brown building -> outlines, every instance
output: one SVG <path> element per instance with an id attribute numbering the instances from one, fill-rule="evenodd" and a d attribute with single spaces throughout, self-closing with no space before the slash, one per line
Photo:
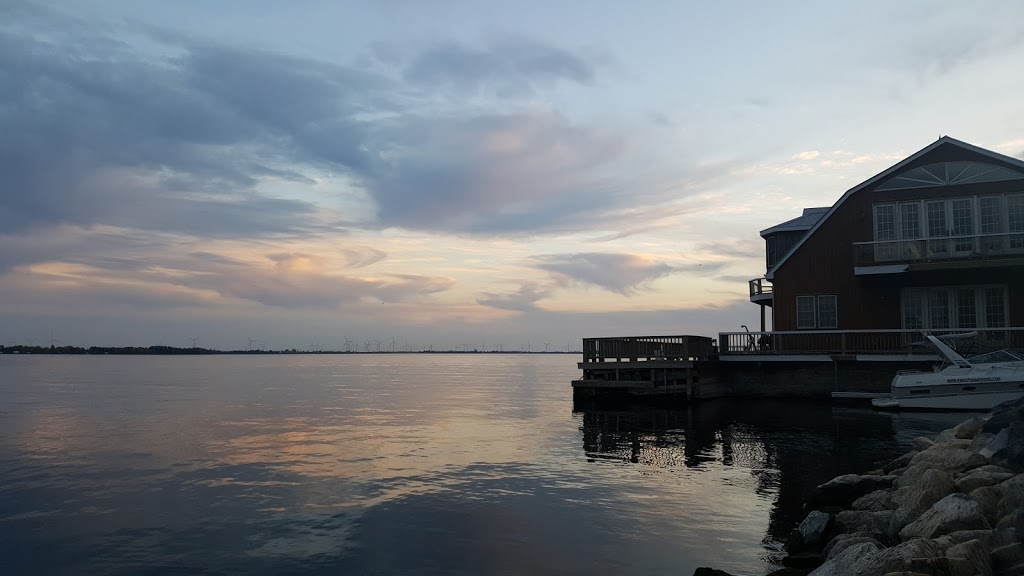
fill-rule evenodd
<path id="1" fill-rule="evenodd" d="M 1024 326 L 1024 162 L 944 136 L 918 152 L 847 191 L 831 208 L 809 208 L 799 217 L 760 232 L 766 243 L 766 277 L 750 281 L 750 299 L 762 307 L 762 331 L 766 309 L 770 309 L 773 331 L 821 330 L 912 329 L 960 331 Z"/>

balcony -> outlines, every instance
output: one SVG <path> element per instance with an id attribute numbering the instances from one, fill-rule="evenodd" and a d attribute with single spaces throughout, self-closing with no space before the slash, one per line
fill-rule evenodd
<path id="1" fill-rule="evenodd" d="M 770 281 L 765 278 L 757 278 L 749 281 L 749 287 L 750 301 L 754 303 L 771 306 L 773 302 L 773 287 Z"/>
<path id="2" fill-rule="evenodd" d="M 965 262 L 971 261 L 993 265 L 1008 265 L 999 260 L 1024 260 L 1024 232 L 984 234 L 922 239 L 863 242 L 853 243 L 856 274 L 895 273 L 917 268 L 946 268 L 958 266 Z"/>
<path id="3" fill-rule="evenodd" d="M 714 341 L 707 337 L 687 335 L 676 336 L 649 336 L 629 337 L 583 338 L 583 364 L 611 362 L 668 361 L 690 360 L 708 358 L 714 355 Z"/>

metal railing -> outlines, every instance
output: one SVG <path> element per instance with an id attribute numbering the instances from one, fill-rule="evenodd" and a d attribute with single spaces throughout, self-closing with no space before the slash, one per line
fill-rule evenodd
<path id="1" fill-rule="evenodd" d="M 922 239 L 861 242 L 853 243 L 855 266 L 861 266 L 904 263 L 915 263 L 950 260 L 986 259 L 1024 256 L 1024 233 L 981 234 Z"/>
<path id="2" fill-rule="evenodd" d="M 773 293 L 773 287 L 770 281 L 763 277 L 750 280 L 749 283 L 749 291 L 751 299 L 761 296 L 771 296 Z"/>
<path id="3" fill-rule="evenodd" d="M 719 351 L 720 355 L 760 354 L 933 354 L 921 330 L 892 329 L 888 330 L 815 330 L 748 332 L 727 332 L 719 334 Z M 1004 348 L 1024 349 L 1024 327 L 1002 328 L 946 330 L 931 330 L 927 332 L 937 336 L 949 335 L 957 337 L 948 340 L 959 352 L 968 354 Z"/>
<path id="4" fill-rule="evenodd" d="M 715 354 L 714 340 L 708 337 L 688 335 L 676 336 L 653 336 L 590 338 L 583 339 L 583 362 L 624 361 L 680 359 L 682 360 L 708 358 Z"/>

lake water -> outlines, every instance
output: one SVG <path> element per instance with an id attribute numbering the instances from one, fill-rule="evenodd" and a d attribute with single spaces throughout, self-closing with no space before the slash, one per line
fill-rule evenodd
<path id="1" fill-rule="evenodd" d="M 369 355 L 142 357 L 112 356 L 0 356 L 0 574 L 489 574 L 684 575 L 703 564 L 742 574 L 764 574 L 785 536 L 801 518 L 801 498 L 812 487 L 840 473 L 865 471 L 905 451 L 914 436 L 934 433 L 962 419 L 958 416 L 900 416 L 819 404 L 774 401 L 716 402 L 676 410 L 641 407 L 573 412 L 570 381 L 578 375 L 575 355 Z"/>

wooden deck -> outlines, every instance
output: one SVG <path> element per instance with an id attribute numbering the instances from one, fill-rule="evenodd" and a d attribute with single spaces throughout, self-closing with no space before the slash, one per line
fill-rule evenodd
<path id="1" fill-rule="evenodd" d="M 894 330 L 819 330 L 744 332 L 724 332 L 719 334 L 719 353 L 721 357 L 741 355 L 767 356 L 778 355 L 821 355 L 854 357 L 863 356 L 929 357 L 934 356 L 934 350 L 926 343 L 921 330 Z M 954 348 L 964 355 L 1006 348 L 1024 349 L 1024 327 L 959 330 L 932 330 L 928 333 L 938 336 L 947 335 L 953 337 L 949 341 Z M 970 337 L 961 337 L 966 333 L 975 335 Z"/>
<path id="2" fill-rule="evenodd" d="M 663 394 L 682 395 L 691 399 L 700 389 L 702 371 L 700 367 L 701 362 L 708 362 L 714 355 L 714 341 L 707 337 L 687 335 L 673 336 L 652 336 L 589 338 L 583 340 L 583 361 L 577 364 L 583 372 L 582 379 L 573 381 L 574 398 L 621 394 L 636 396 L 646 396 Z"/>

